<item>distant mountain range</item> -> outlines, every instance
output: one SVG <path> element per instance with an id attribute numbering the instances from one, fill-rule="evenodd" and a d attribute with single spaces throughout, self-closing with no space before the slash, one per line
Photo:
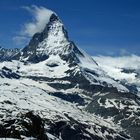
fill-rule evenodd
<path id="1" fill-rule="evenodd" d="M 2 61 L 11 60 L 15 54 L 19 52 L 20 50 L 17 48 L 12 49 L 8 49 L 1 47 L 0 48 L 0 61 Z"/>

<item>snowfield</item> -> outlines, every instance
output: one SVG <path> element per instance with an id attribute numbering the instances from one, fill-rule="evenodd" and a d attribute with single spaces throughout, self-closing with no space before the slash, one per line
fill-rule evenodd
<path id="1" fill-rule="evenodd" d="M 0 100 L 0 106 L 1 110 L 0 111 L 0 116 L 1 120 L 3 120 L 7 118 L 7 116 L 11 116 L 11 118 L 15 118 L 18 114 L 23 113 L 25 113 L 29 111 L 33 111 L 40 115 L 42 118 L 46 118 L 50 120 L 57 120 L 57 116 L 59 116 L 65 120 L 69 121 L 65 115 L 67 113 L 70 117 L 74 118 L 80 122 L 90 126 L 90 130 L 86 129 L 91 133 L 94 133 L 99 136 L 103 138 L 105 138 L 108 133 L 109 132 L 103 133 L 105 134 L 94 132 L 93 128 L 96 124 L 100 129 L 100 125 L 105 126 L 116 131 L 122 129 L 118 126 L 117 126 L 112 122 L 113 123 L 103 120 L 104 119 L 98 117 L 93 114 L 88 113 L 84 111 L 82 106 L 79 106 L 76 104 L 68 102 L 54 96 L 50 93 L 57 91 L 45 83 L 41 83 L 37 81 L 34 81 L 30 79 L 23 79 L 25 78 L 18 79 L 14 79 L 0 78 L 0 93 L 1 91 Z M 51 134 L 47 133 L 48 137 L 52 137 Z"/>

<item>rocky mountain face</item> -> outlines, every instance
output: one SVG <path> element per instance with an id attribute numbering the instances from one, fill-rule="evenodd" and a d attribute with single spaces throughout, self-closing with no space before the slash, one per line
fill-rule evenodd
<path id="1" fill-rule="evenodd" d="M 124 140 L 133 139 L 138 140 L 140 133 L 140 98 L 135 94 L 131 93 L 127 87 L 107 74 L 97 63 L 94 59 L 79 48 L 69 39 L 68 34 L 62 22 L 54 12 L 50 17 L 50 18 L 44 30 L 40 33 L 36 33 L 26 47 L 21 50 L 16 52 L 6 59 L 11 61 L 4 61 L 5 59 L 1 59 L 0 72 L 0 117 L 1 124 L 0 125 L 0 137 L 6 138 L 29 139 L 52 140 Z"/>

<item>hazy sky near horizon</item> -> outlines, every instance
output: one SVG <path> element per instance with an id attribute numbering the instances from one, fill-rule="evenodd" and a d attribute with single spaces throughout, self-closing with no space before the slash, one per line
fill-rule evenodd
<path id="1" fill-rule="evenodd" d="M 4 47 L 10 48 L 17 47 L 21 48 L 26 45 L 30 37 L 22 34 L 21 32 L 24 32 L 25 26 L 28 23 L 35 22 L 35 14 L 31 14 L 27 9 L 33 5 L 45 7 L 54 11 L 55 11 L 63 22 L 69 34 L 71 40 L 73 40 L 76 44 L 87 52 L 92 55 L 99 55 L 97 54 L 106 55 L 112 55 L 114 56 L 119 55 L 136 54 L 140 55 L 140 0 L 58 0 L 0 0 L 0 45 Z"/>

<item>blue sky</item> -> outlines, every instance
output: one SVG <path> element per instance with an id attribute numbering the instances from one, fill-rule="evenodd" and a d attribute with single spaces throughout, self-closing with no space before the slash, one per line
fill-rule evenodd
<path id="1" fill-rule="evenodd" d="M 24 47 L 27 41 L 21 44 L 16 42 L 13 38 L 17 36 L 21 31 L 26 23 L 31 22 L 33 19 L 32 15 L 23 7 L 27 6 L 30 7 L 31 5 L 42 6 L 50 9 L 56 12 L 59 16 L 65 25 L 68 31 L 70 38 L 80 47 L 87 51 L 89 54 L 94 55 L 102 54 L 103 55 L 126 55 L 131 53 L 140 55 L 140 0 L 0 0 L 0 44 L 4 47 L 12 48 L 15 47 Z"/>

